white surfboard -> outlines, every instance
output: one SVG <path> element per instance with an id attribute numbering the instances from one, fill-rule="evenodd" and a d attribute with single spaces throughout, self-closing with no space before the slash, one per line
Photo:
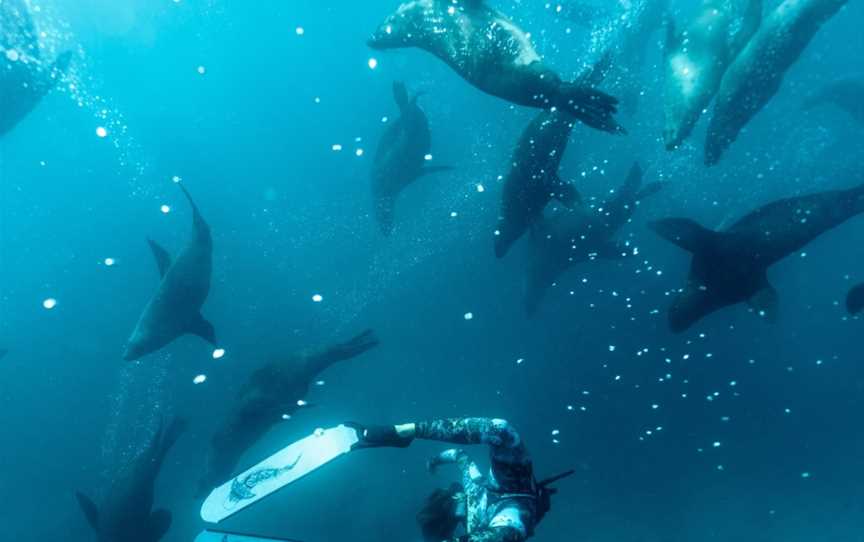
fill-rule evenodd
<path id="1" fill-rule="evenodd" d="M 222 531 L 205 530 L 196 537 L 195 542 L 301 542 L 293 539 L 262 537 Z"/>
<path id="2" fill-rule="evenodd" d="M 208 523 L 218 523 L 299 479 L 335 459 L 349 452 L 358 439 L 355 429 L 342 425 L 328 429 L 318 429 L 311 435 L 292 444 L 222 485 L 213 490 L 204 502 L 201 509 L 201 518 Z"/>

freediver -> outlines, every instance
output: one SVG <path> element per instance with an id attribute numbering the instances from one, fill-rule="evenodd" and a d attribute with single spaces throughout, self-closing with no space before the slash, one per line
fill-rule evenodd
<path id="1" fill-rule="evenodd" d="M 364 426 L 356 423 L 344 424 L 356 429 L 359 440 L 352 449 L 383 447 L 408 447 L 415 438 L 463 445 L 486 444 L 490 449 L 491 468 L 489 474 L 484 476 L 465 451 L 457 448 L 448 449 L 432 457 L 427 465 L 431 473 L 444 464 L 456 464 L 461 472 L 461 483 L 455 483 L 446 489 L 439 489 L 430 494 L 424 507 L 416 516 L 425 542 L 521 542 L 533 536 L 536 527 L 551 508 L 551 496 L 557 491 L 549 486 L 554 482 L 574 473 L 569 471 L 538 483 L 534 476 L 532 460 L 518 433 L 506 420 L 482 418 L 456 418 L 404 424 L 392 426 Z M 464 534 L 456 535 L 460 527 Z"/>

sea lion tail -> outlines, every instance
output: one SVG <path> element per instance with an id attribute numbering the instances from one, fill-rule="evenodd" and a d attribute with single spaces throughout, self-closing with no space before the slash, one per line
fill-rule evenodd
<path id="1" fill-rule="evenodd" d="M 618 99 L 606 93 L 591 87 L 584 86 L 577 83 L 566 83 L 561 86 L 562 103 L 560 107 L 573 115 L 582 122 L 593 128 L 615 134 L 623 134 L 627 131 L 615 120 L 614 116 L 617 111 Z"/>

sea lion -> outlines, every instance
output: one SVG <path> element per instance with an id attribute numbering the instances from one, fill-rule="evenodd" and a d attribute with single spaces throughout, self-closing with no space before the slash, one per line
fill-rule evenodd
<path id="1" fill-rule="evenodd" d="M 638 163 L 634 163 L 623 185 L 608 200 L 588 205 L 581 205 L 571 209 L 560 208 L 543 216 L 531 230 L 524 303 L 527 316 L 533 316 L 537 311 L 547 289 L 567 270 L 576 264 L 597 259 L 618 259 L 624 257 L 631 250 L 614 240 L 622 227 L 630 221 L 641 201 L 662 189 L 665 183 L 655 182 L 642 187 L 643 171 Z"/>
<path id="2" fill-rule="evenodd" d="M 199 496 L 206 495 L 215 487 L 227 481 L 234 472 L 243 453 L 262 437 L 285 416 L 293 413 L 304 404 L 302 400 L 306 395 L 311 384 L 319 374 L 335 363 L 356 357 L 378 345 L 378 339 L 370 329 L 348 341 L 326 348 L 293 355 L 281 360 L 268 364 L 254 372 L 241 389 L 227 417 L 223 419 L 211 441 L 204 472 L 199 484 Z"/>
<path id="3" fill-rule="evenodd" d="M 785 0 L 766 17 L 758 30 L 728 68 L 720 84 L 706 138 L 704 160 L 706 165 L 715 165 L 725 151 L 737 137 L 742 128 L 769 102 L 779 89 L 786 71 L 798 58 L 821 26 L 842 8 L 849 0 Z"/>
<path id="4" fill-rule="evenodd" d="M 36 30 L 26 3 L 22 0 L 1 0 L 0 5 L 0 137 L 9 132 L 38 105 L 41 100 L 57 83 L 68 67 L 73 54 L 69 51 L 61 53 L 52 64 L 42 59 Z"/>
<path id="5" fill-rule="evenodd" d="M 172 521 L 171 513 L 163 508 L 151 512 L 154 499 L 154 485 L 166 456 L 186 427 L 183 421 L 175 419 L 165 428 L 164 419 L 146 449 L 116 475 L 100 510 L 89 497 L 80 492 L 76 493 L 77 500 L 88 522 L 97 534 L 99 542 L 157 542 L 168 532 Z"/>
<path id="6" fill-rule="evenodd" d="M 548 202 L 555 197 L 568 206 L 572 206 L 580 199 L 573 185 L 559 178 L 558 169 L 575 122 L 574 117 L 560 110 L 540 112 L 529 124 L 523 132 L 512 155 L 510 169 L 504 180 L 501 207 L 494 242 L 496 257 L 501 258 L 541 215 Z"/>
<path id="7" fill-rule="evenodd" d="M 671 17 L 667 24 L 667 35 L 664 55 L 665 67 L 665 126 L 663 136 L 667 150 L 674 150 L 689 136 L 702 113 L 707 107 L 719 88 L 724 72 L 759 27 L 762 11 L 762 0 L 746 0 L 746 6 L 742 5 L 745 0 L 704 0 L 697 13 L 684 32 L 678 33 Z"/>
<path id="8" fill-rule="evenodd" d="M 574 83 L 566 83 L 544 63 L 530 41 L 529 35 L 498 10 L 490 7 L 482 0 L 464 0 L 460 2 L 445 0 L 411 0 L 404 3 L 379 26 L 368 42 L 368 46 L 378 50 L 413 47 L 425 50 L 445 62 L 467 81 L 482 91 L 519 105 L 541 108 L 557 107 L 570 113 L 583 122 L 595 128 L 615 133 L 624 131 L 613 117 L 618 100 L 602 92 Z"/>
<path id="9" fill-rule="evenodd" d="M 405 85 L 400 82 L 393 82 L 394 98 L 400 110 L 400 116 L 389 124 L 382 135 L 374 159 L 371 173 L 372 191 L 375 208 L 375 215 L 383 235 L 389 235 L 393 230 L 395 200 L 401 191 L 420 177 L 428 174 L 453 169 L 447 166 L 426 166 L 425 163 L 431 149 L 431 137 L 427 117 L 417 104 L 419 94 L 409 98 Z"/>
<path id="10" fill-rule="evenodd" d="M 178 185 L 189 202 L 193 212 L 193 233 L 188 243 L 173 262 L 168 252 L 154 241 L 147 239 L 160 271 L 161 281 L 157 290 L 145 308 L 126 346 L 124 360 L 136 360 L 165 346 L 177 338 L 187 333 L 197 335 L 215 346 L 216 338 L 213 325 L 202 317 L 200 310 L 209 293 L 212 270 L 212 239 L 210 229 L 188 192 L 182 185 Z"/>
<path id="11" fill-rule="evenodd" d="M 844 79 L 827 84 L 817 92 L 806 99 L 801 107 L 807 111 L 823 104 L 832 104 L 849 114 L 859 124 L 864 125 L 864 81 L 856 79 Z"/>
<path id="12" fill-rule="evenodd" d="M 677 297 L 669 311 L 669 324 L 673 332 L 682 332 L 707 315 L 727 306 L 747 301 L 752 308 L 771 320 L 777 318 L 778 294 L 768 281 L 767 268 L 803 247 L 820 235 L 864 211 L 864 184 L 852 189 L 827 191 L 804 196 L 782 199 L 765 205 L 748 214 L 723 231 L 717 232 L 705 228 L 692 220 L 684 218 L 669 218 L 652 223 L 650 227 L 662 237 L 693 254 L 687 285 Z"/>

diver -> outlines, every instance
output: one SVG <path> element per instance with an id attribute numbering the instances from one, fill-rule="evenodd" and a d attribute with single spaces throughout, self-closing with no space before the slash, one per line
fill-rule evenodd
<path id="1" fill-rule="evenodd" d="M 454 483 L 448 489 L 435 489 L 416 518 L 426 542 L 521 542 L 533 536 L 535 528 L 550 509 L 552 495 L 557 491 L 548 486 L 554 482 L 572 474 L 572 470 L 540 482 L 535 479 L 531 458 L 519 435 L 506 420 L 478 418 L 460 418 L 387 426 L 365 426 L 355 423 L 344 424 L 356 429 L 359 440 L 352 449 L 380 447 L 408 447 L 414 439 L 431 440 L 463 445 L 486 444 L 490 447 L 491 469 L 485 477 L 462 449 L 454 448 L 446 450 L 431 458 L 426 465 L 433 474 L 440 465 L 456 464 L 461 473 L 461 484 Z M 461 526 L 466 534 L 456 536 L 457 531 Z"/>

